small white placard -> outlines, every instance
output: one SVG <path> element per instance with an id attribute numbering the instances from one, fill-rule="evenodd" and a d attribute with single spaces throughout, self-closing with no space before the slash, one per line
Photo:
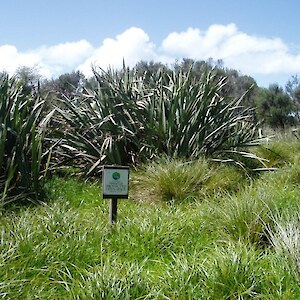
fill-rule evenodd
<path id="1" fill-rule="evenodd" d="M 103 198 L 128 198 L 128 194 L 129 172 L 129 167 L 121 166 L 103 166 L 103 176 L 102 181 L 103 189 L 102 187 L 103 193 Z"/>

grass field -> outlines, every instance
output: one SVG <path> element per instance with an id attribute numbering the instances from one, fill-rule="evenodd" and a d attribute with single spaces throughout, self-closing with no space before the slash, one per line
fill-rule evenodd
<path id="1" fill-rule="evenodd" d="M 250 179 L 231 167 L 210 167 L 205 159 L 190 165 L 179 161 L 156 162 L 139 171 L 131 172 L 130 185 L 130 199 L 119 200 L 118 223 L 111 227 L 108 221 L 108 200 L 101 199 L 101 183 L 88 183 L 72 178 L 53 177 L 47 184 L 48 202 L 38 205 L 14 207 L 1 211 L 0 228 L 0 296 L 5 299 L 299 299 L 300 259 L 300 219 L 299 208 L 300 190 L 298 186 L 300 178 L 300 170 L 295 157 L 277 171 L 266 173 L 255 179 Z"/>

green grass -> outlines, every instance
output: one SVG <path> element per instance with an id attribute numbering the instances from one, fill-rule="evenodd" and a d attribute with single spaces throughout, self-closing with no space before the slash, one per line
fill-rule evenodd
<path id="1" fill-rule="evenodd" d="M 290 129 L 285 132 L 279 133 L 270 132 L 271 139 L 266 139 L 266 142 L 256 149 L 255 152 L 258 156 L 261 156 L 268 160 L 265 164 L 269 167 L 281 167 L 287 164 L 294 163 L 300 163 L 300 157 L 299 155 L 300 151 L 299 135 L 296 139 L 294 134 L 291 133 L 294 132 Z"/>
<path id="2" fill-rule="evenodd" d="M 299 299 L 300 262 L 299 257 L 300 224 L 298 211 L 300 207 L 299 168 L 296 162 L 290 162 L 277 171 L 265 173 L 255 179 L 249 179 L 244 173 L 233 167 L 217 166 L 205 160 L 189 163 L 182 161 L 164 160 L 149 163 L 144 169 L 131 172 L 129 199 L 118 200 L 118 222 L 112 226 L 108 222 L 109 200 L 101 199 L 101 182 L 86 183 L 78 179 L 53 177 L 46 185 L 49 200 L 45 204 L 26 206 L 12 206 L 0 211 L 0 298 L 9 299 Z M 185 194 L 179 190 L 185 186 Z"/>
<path id="3" fill-rule="evenodd" d="M 97 184 L 85 184 L 73 179 L 54 179 L 50 182 L 48 187 L 53 193 L 54 199 L 43 205 L 2 212 L 1 221 L 1 242 L 0 295 L 9 299 L 31 299 L 35 297 L 42 299 L 210 299 L 293 299 L 298 287 L 299 273 L 294 271 L 283 277 L 284 272 L 296 266 L 295 261 L 284 256 L 274 241 L 281 232 L 275 225 L 280 217 L 280 208 L 287 208 L 285 197 L 290 198 L 292 203 L 299 199 L 299 191 L 292 186 L 288 187 L 288 197 L 279 188 L 268 197 L 270 191 L 266 191 L 264 197 L 261 187 L 251 187 L 238 202 L 238 196 L 226 196 L 205 201 L 173 204 L 162 202 L 136 202 L 131 199 L 119 201 L 118 222 L 113 228 L 108 224 L 108 201 L 100 198 L 101 191 Z M 266 226 L 273 229 L 270 241 L 260 237 Z M 262 206 L 272 198 L 278 205 L 274 204 L 274 213 L 270 215 L 270 205 Z M 250 194 L 253 198 L 247 206 L 246 199 L 250 200 Z M 276 222 L 270 217 L 276 214 Z"/>

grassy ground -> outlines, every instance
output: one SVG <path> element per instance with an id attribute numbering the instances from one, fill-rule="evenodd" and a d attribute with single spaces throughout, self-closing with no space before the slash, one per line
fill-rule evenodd
<path id="1" fill-rule="evenodd" d="M 101 200 L 100 183 L 84 183 L 71 178 L 54 178 L 48 182 L 49 202 L 37 206 L 13 208 L 1 212 L 0 227 L 0 296 L 5 299 L 253 299 L 299 299 L 300 259 L 300 219 L 299 208 L 300 190 L 298 186 L 300 179 L 300 168 L 294 155 L 292 159 L 285 159 L 278 171 L 263 174 L 259 179 L 250 180 L 240 172 L 228 167 L 211 167 L 203 160 L 193 164 L 170 161 L 160 164 L 154 163 L 143 170 L 131 174 L 131 194 L 129 200 L 119 200 L 118 221 L 112 228 L 108 222 L 108 200 Z M 277 155 L 273 162 L 279 164 Z"/>

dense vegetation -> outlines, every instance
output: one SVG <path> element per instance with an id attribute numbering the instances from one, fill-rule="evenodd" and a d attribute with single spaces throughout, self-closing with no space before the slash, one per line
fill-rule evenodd
<path id="1" fill-rule="evenodd" d="M 43 205 L 27 207 L 14 207 L 2 212 L 0 224 L 1 230 L 0 249 L 1 265 L 0 274 L 1 278 L 0 295 L 8 299 L 215 299 L 298 299 L 299 295 L 299 180 L 300 176 L 299 159 L 299 141 L 290 139 L 277 141 L 269 145 L 270 150 L 276 151 L 280 157 L 273 158 L 273 164 L 283 165 L 278 171 L 265 173 L 249 185 L 249 179 L 239 170 L 226 165 L 214 166 L 205 160 L 185 166 L 178 160 L 164 161 L 150 163 L 144 168 L 131 174 L 130 199 L 119 201 L 118 223 L 112 229 L 108 223 L 108 202 L 100 198 L 101 190 L 97 182 L 87 183 L 70 178 L 54 178 L 46 183 L 50 199 Z M 183 183 L 187 183 L 187 191 L 182 192 Z"/>
<path id="2" fill-rule="evenodd" d="M 274 84 L 268 89 L 259 88 L 253 79 L 205 62 L 194 62 L 187 59 L 171 68 L 161 64 L 141 62 L 133 69 L 109 70 L 94 69 L 94 78 L 88 79 L 78 72 L 63 75 L 52 81 L 41 80 L 34 70 L 20 69 L 13 78 L 4 73 L 0 77 L 0 233 L 1 281 L 0 294 L 3 298 L 38 299 L 249 299 L 297 299 L 299 295 L 299 181 L 300 177 L 299 156 L 300 143 L 296 125 L 299 121 L 299 82 L 296 76 L 287 83 L 286 90 Z M 130 199 L 120 202 L 118 223 L 112 227 L 108 224 L 107 203 L 101 199 L 101 168 L 102 164 L 125 164 L 131 166 L 130 185 Z M 284 138 L 278 137 L 278 132 L 283 129 L 290 134 Z M 264 131 L 276 133 L 272 140 Z"/>
<path id="3" fill-rule="evenodd" d="M 50 149 L 43 149 L 45 130 L 52 113 L 42 118 L 42 112 L 45 106 L 45 100 L 41 99 L 38 92 L 31 88 L 28 88 L 14 78 L 10 78 L 4 74 L 0 79 L 0 182 L 0 200 L 2 206 L 12 201 L 16 201 L 30 195 L 30 197 L 37 199 L 40 194 L 40 189 L 41 181 L 44 176 L 47 168 L 44 164 L 47 164 Z"/>
<path id="4" fill-rule="evenodd" d="M 244 103 L 248 90 L 234 97 L 229 94 L 230 87 L 227 78 L 207 65 L 203 65 L 200 73 L 198 64 L 174 68 L 173 72 L 165 67 L 158 68 L 156 72 L 137 68 L 131 70 L 125 67 L 121 71 L 107 70 L 94 70 L 94 79 L 85 82 L 80 72 L 62 76 L 57 81 L 39 83 L 33 74 L 21 70 L 15 77 L 9 78 L 5 73 L 1 77 L 1 127 L 0 162 L 1 206 L 19 199 L 36 200 L 42 196 L 42 180 L 48 171 L 70 168 L 77 168 L 87 176 L 100 173 L 102 164 L 124 164 L 136 167 L 140 163 L 163 155 L 193 160 L 204 156 L 221 162 L 225 161 L 237 164 L 244 168 L 254 169 L 264 167 L 264 162 L 247 150 L 249 146 L 257 145 L 257 125 L 254 110 Z M 249 159 L 257 162 L 249 164 Z"/>

